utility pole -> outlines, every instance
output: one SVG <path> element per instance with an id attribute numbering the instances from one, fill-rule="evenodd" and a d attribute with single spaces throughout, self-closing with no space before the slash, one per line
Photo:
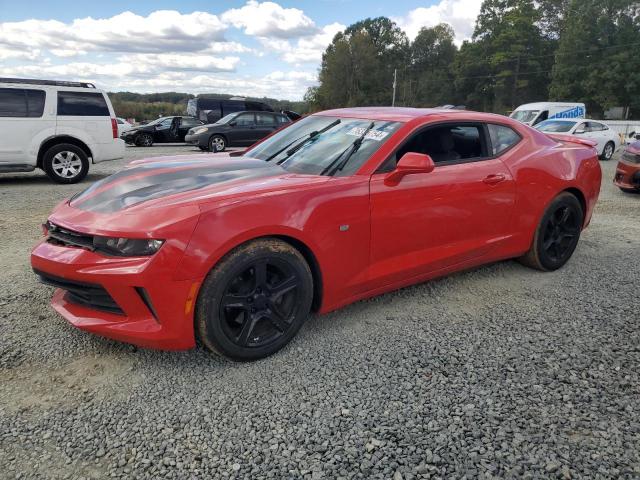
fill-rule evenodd
<path id="1" fill-rule="evenodd" d="M 512 93 L 512 110 L 516 108 L 516 103 L 515 105 L 518 86 L 519 75 L 520 71 L 520 55 L 517 56 L 516 62 L 514 79 L 514 83 Z"/>
<path id="2" fill-rule="evenodd" d="M 396 106 L 395 105 L 396 91 L 397 69 L 394 69 L 393 91 L 392 102 L 392 107 Z"/>

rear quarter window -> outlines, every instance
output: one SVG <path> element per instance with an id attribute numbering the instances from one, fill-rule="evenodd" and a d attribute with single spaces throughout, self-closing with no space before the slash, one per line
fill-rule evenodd
<path id="1" fill-rule="evenodd" d="M 101 93 L 95 92 L 80 92 L 58 91 L 58 116 L 111 116 L 104 97 Z"/>
<path id="2" fill-rule="evenodd" d="M 492 155 L 495 156 L 499 155 L 507 150 L 519 142 L 521 138 L 519 134 L 509 127 L 501 125 L 489 124 L 488 128 L 491 141 Z"/>

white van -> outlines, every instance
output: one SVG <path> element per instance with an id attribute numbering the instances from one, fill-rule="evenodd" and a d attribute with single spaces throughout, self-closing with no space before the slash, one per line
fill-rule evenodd
<path id="1" fill-rule="evenodd" d="M 528 125 L 532 126 L 548 119 L 571 118 L 585 118 L 586 110 L 584 103 L 561 102 L 536 102 L 522 105 L 518 107 L 511 113 L 510 117 Z"/>
<path id="2" fill-rule="evenodd" d="M 90 162 L 97 163 L 102 161 L 124 158 L 124 142 L 118 137 L 118 126 L 113 108 L 106 93 L 89 83 L 23 79 L 0 78 L 0 173 L 33 171 L 36 167 L 42 169 L 54 182 L 67 184 L 75 183 L 83 179 L 87 174 Z"/>

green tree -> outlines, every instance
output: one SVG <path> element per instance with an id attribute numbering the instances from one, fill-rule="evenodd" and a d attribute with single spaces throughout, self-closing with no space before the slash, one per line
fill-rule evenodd
<path id="1" fill-rule="evenodd" d="M 454 94 L 452 65 L 455 59 L 457 49 L 454 43 L 454 32 L 450 25 L 442 23 L 431 28 L 422 28 L 411 45 L 410 49 L 411 59 L 411 65 L 410 74 L 401 87 L 402 97 L 402 103 L 411 106 L 431 106 L 449 104 L 455 101 Z"/>
<path id="2" fill-rule="evenodd" d="M 502 113 L 528 101 L 546 100 L 549 75 L 553 59 L 552 54 L 555 47 L 555 40 L 546 34 L 542 27 L 543 11 L 539 4 L 530 0 L 484 0 L 477 18 L 472 42 L 463 45 L 455 67 L 456 85 L 463 101 L 474 108 L 481 108 Z"/>
<path id="3" fill-rule="evenodd" d="M 332 108 L 340 106 L 387 105 L 391 104 L 393 75 L 394 69 L 406 65 L 409 55 L 409 43 L 405 33 L 392 21 L 384 17 L 362 20 L 350 26 L 343 32 L 337 34 L 323 55 L 319 76 L 319 85 L 309 90 L 305 97 L 311 102 L 314 109 Z"/>
<path id="4" fill-rule="evenodd" d="M 632 0 L 573 0 L 570 5 L 565 27 L 557 49 L 550 91 L 550 97 L 555 100 L 568 100 L 585 101 L 588 109 L 596 115 L 602 114 L 605 109 L 616 106 L 640 108 L 640 59 L 636 53 L 640 40 L 640 14 L 637 2 Z"/>

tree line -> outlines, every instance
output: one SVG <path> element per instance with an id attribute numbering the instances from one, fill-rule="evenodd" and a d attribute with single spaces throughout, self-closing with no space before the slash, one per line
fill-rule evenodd
<path id="1" fill-rule="evenodd" d="M 177 92 L 168 92 L 144 94 L 129 92 L 112 92 L 108 94 L 117 116 L 125 118 L 133 118 L 138 121 L 151 120 L 162 116 L 181 115 L 186 115 L 187 101 L 195 97 L 195 95 Z M 308 112 L 308 105 L 304 102 L 295 102 L 264 97 L 260 98 L 248 97 L 247 100 L 255 100 L 268 104 L 277 111 L 284 110 L 291 110 L 302 114 Z M 202 94 L 199 98 L 211 98 L 228 99 L 233 95 L 223 94 Z"/>
<path id="2" fill-rule="evenodd" d="M 357 22 L 335 36 L 323 55 L 319 75 L 319 84 L 306 92 L 305 99 L 313 110 L 347 106 L 390 105 L 392 101 L 394 71 L 398 72 L 395 105 L 408 106 L 464 105 L 470 109 L 504 114 L 521 104 L 534 101 L 581 101 L 585 103 L 590 116 L 602 116 L 605 109 L 624 106 L 629 118 L 640 117 L 640 2 L 628 0 L 483 0 L 471 39 L 456 47 L 453 29 L 447 23 L 421 29 L 412 42 L 400 27 L 386 17 L 370 18 Z"/>

